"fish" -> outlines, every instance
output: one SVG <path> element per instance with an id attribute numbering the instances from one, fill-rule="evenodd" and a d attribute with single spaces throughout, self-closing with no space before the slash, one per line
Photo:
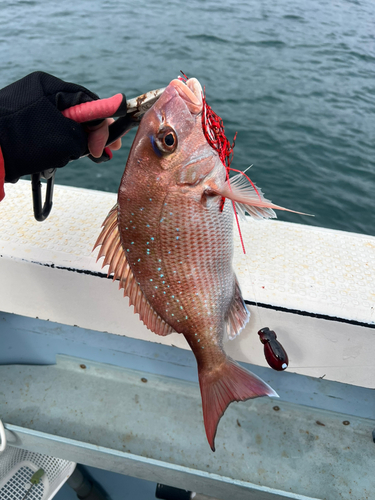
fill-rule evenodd
<path id="1" fill-rule="evenodd" d="M 264 381 L 240 365 L 225 353 L 223 340 L 237 336 L 248 321 L 250 315 L 241 293 L 240 286 L 232 266 L 234 218 L 235 211 L 244 217 L 246 213 L 257 219 L 275 217 L 274 209 L 287 210 L 266 199 L 260 189 L 239 173 L 229 180 L 228 171 L 219 153 L 209 142 L 202 117 L 207 109 L 201 85 L 196 78 L 185 79 L 173 79 L 156 103 L 144 115 L 132 144 L 119 188 L 117 202 L 106 218 L 94 248 L 99 247 L 98 259 L 105 257 L 101 267 L 109 266 L 108 275 L 119 281 L 119 286 L 142 321 L 155 334 L 165 336 L 175 332 L 183 335 L 196 357 L 205 431 L 209 445 L 215 452 L 215 438 L 219 421 L 230 403 L 265 396 L 278 397 L 277 393 Z M 209 130 L 211 139 L 215 131 Z"/>

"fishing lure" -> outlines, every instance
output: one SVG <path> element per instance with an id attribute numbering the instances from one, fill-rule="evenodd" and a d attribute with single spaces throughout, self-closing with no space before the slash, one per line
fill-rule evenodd
<path id="1" fill-rule="evenodd" d="M 288 356 L 285 350 L 278 340 L 275 332 L 266 327 L 258 331 L 261 343 L 264 344 L 264 351 L 265 357 L 270 367 L 278 371 L 282 371 L 287 368 L 289 363 Z"/>
<path id="2" fill-rule="evenodd" d="M 215 113 L 207 103 L 204 89 L 202 99 L 203 103 L 202 118 L 202 129 L 207 140 L 210 145 L 218 154 L 220 159 L 226 170 L 226 177 L 230 189 L 230 179 L 229 175 L 230 171 L 236 172 L 246 177 L 246 178 L 251 184 L 260 199 L 261 197 L 259 192 L 254 184 L 246 174 L 239 170 L 230 167 L 233 157 L 233 150 L 237 136 L 237 132 L 236 132 L 232 143 L 227 139 L 222 118 Z M 236 223 L 239 233 L 242 248 L 244 254 L 246 253 L 234 200 L 232 201 Z M 189 79 L 181 70 L 182 77 L 179 75 L 179 79 L 185 82 Z M 220 206 L 220 210 L 222 211 L 224 207 L 225 199 L 223 196 Z"/>

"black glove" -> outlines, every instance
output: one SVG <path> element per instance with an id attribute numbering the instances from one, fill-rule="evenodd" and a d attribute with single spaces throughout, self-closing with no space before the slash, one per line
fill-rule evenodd
<path id="1" fill-rule="evenodd" d="M 63 167 L 71 160 L 77 159 L 84 154 L 87 149 L 87 136 L 83 126 L 70 119 L 64 117 L 60 111 L 75 105 L 98 99 L 98 96 L 82 86 L 66 82 L 46 73 L 40 72 L 35 72 L 0 90 L 0 146 L 4 159 L 6 182 L 16 182 L 19 177 L 52 168 Z"/>

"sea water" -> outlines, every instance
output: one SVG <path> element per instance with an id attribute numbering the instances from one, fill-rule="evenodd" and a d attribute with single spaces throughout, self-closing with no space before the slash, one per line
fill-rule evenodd
<path id="1" fill-rule="evenodd" d="M 375 235 L 375 3 L 371 0 L 252 0 L 242 1 L 184 0 L 93 1 L 89 0 L 14 0 L 0 2 L 0 88 L 35 70 L 47 71 L 63 79 L 84 85 L 104 98 L 123 91 L 129 99 L 149 90 L 165 86 L 183 70 L 188 76 L 198 78 L 205 87 L 208 104 L 223 118 L 227 136 L 231 140 L 238 131 L 232 167 L 243 170 L 253 163 L 249 176 L 274 203 L 315 215 L 310 217 L 278 212 L 279 218 L 288 221 Z M 106 164 L 97 165 L 87 159 L 77 161 L 58 171 L 56 177 L 58 183 L 113 192 L 117 191 L 134 133 L 130 132 L 123 140 L 124 147 Z"/>

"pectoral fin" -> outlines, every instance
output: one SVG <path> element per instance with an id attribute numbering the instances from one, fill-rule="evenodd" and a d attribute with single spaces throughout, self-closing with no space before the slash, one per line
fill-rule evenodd
<path id="1" fill-rule="evenodd" d="M 236 174 L 219 189 L 215 189 L 215 193 L 223 197 L 232 200 L 235 204 L 237 212 L 239 215 L 244 217 L 246 212 L 255 219 L 270 218 L 276 218 L 276 215 L 273 209 L 282 210 L 304 215 L 309 215 L 303 213 L 288 209 L 274 204 L 265 198 L 261 190 L 247 180 L 246 176 L 240 174 Z"/>

